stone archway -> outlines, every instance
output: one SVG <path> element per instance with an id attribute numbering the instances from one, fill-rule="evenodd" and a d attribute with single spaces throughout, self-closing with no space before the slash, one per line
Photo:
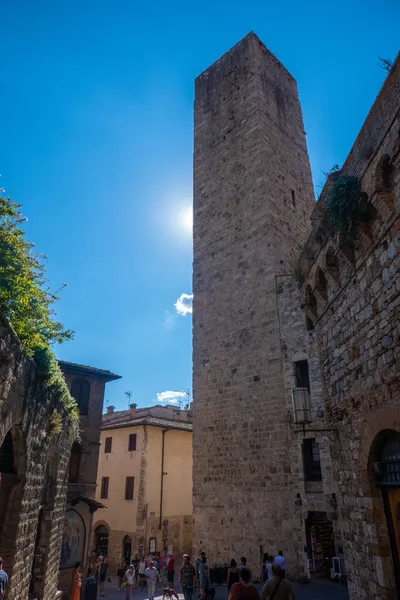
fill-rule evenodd
<path id="1" fill-rule="evenodd" d="M 21 507 L 24 491 L 26 475 L 26 448 L 24 439 L 21 430 L 17 425 L 13 425 L 6 434 L 0 448 L 0 555 L 2 556 L 4 568 L 8 570 L 9 577 L 12 579 L 13 571 L 13 561 L 15 557 L 17 536 L 20 519 Z"/>
<path id="2" fill-rule="evenodd" d="M 97 553 L 107 557 L 108 556 L 109 534 L 109 529 L 103 524 L 98 524 L 94 530 L 94 536 L 95 546 Z"/>

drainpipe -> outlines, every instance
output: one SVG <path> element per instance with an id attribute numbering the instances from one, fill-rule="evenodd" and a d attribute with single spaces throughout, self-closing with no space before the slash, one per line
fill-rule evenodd
<path id="1" fill-rule="evenodd" d="M 159 526 L 159 530 L 163 529 L 162 528 L 162 519 L 163 499 L 164 477 L 165 473 L 164 472 L 164 461 L 165 439 L 165 435 L 168 430 L 169 432 L 169 429 L 166 429 L 162 430 L 162 445 L 161 468 L 161 474 L 160 497 L 160 509 Z"/>

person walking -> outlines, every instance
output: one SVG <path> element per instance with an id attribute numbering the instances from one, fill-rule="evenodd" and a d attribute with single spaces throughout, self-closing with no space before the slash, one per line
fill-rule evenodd
<path id="1" fill-rule="evenodd" d="M 228 570 L 227 580 L 227 584 L 228 592 L 229 593 L 232 587 L 235 583 L 239 583 L 239 570 L 235 559 L 230 560 L 230 566 Z"/>
<path id="2" fill-rule="evenodd" d="M 135 556 L 132 562 L 134 569 L 135 578 L 134 581 L 134 587 L 135 589 L 138 585 L 139 568 L 140 560 L 137 553 Z"/>
<path id="3" fill-rule="evenodd" d="M 268 553 L 264 553 L 261 568 L 260 579 L 265 585 L 266 580 L 268 579 L 268 575 L 266 567 L 268 560 L 269 556 Z"/>
<path id="4" fill-rule="evenodd" d="M 118 589 L 120 592 L 124 578 L 127 565 L 126 566 L 126 561 L 124 556 L 122 556 L 118 564 L 117 570 L 118 582 Z"/>
<path id="5" fill-rule="evenodd" d="M 69 600 L 80 600 L 82 579 L 81 576 L 81 562 L 76 562 L 72 575 L 71 589 L 69 597 Z M 0 598 L 2 598 L 1 593 Z"/>
<path id="6" fill-rule="evenodd" d="M 172 552 L 170 552 L 167 564 L 167 582 L 173 587 L 174 582 L 175 570 L 175 558 Z"/>
<path id="7" fill-rule="evenodd" d="M 210 584 L 210 578 L 209 567 L 208 567 L 206 555 L 202 555 L 200 563 L 198 568 L 199 572 L 199 577 L 200 599 L 205 600 L 205 596 Z"/>
<path id="8" fill-rule="evenodd" d="M 8 584 L 8 577 L 7 573 L 3 570 L 3 561 L 1 557 L 0 560 L 0 599 L 4 598 Z"/>
<path id="9" fill-rule="evenodd" d="M 257 589 L 251 582 L 251 571 L 246 566 L 242 566 L 239 570 L 239 575 L 240 581 L 232 586 L 229 595 L 229 600 L 261 600 Z"/>
<path id="10" fill-rule="evenodd" d="M 146 563 L 145 558 L 143 555 L 139 563 L 138 573 L 139 581 L 139 586 L 142 587 L 144 586 L 145 580 Z"/>
<path id="11" fill-rule="evenodd" d="M 154 565 L 154 561 L 150 561 L 150 566 L 146 569 L 145 574 L 148 588 L 148 592 L 149 600 L 154 600 L 156 582 L 160 580 L 159 575 L 157 568 Z"/>
<path id="12" fill-rule="evenodd" d="M 261 600 L 295 600 L 294 592 L 290 584 L 282 575 L 282 570 L 279 564 L 273 564 L 272 569 L 273 577 L 266 582 L 261 594 Z"/>
<path id="13" fill-rule="evenodd" d="M 194 566 L 191 564 L 189 555 L 184 554 L 183 558 L 184 560 L 183 565 L 180 571 L 180 582 L 182 591 L 184 595 L 185 600 L 192 600 L 194 591 L 196 584 L 196 575 Z"/>
<path id="14" fill-rule="evenodd" d="M 134 588 L 135 580 L 135 571 L 134 566 L 132 563 L 128 568 L 124 576 L 124 582 L 126 586 L 126 591 L 125 600 L 132 600 L 132 592 Z"/>
<path id="15" fill-rule="evenodd" d="M 105 593 L 104 594 L 105 588 L 105 581 L 107 576 L 108 564 L 106 560 L 103 556 L 99 556 L 98 569 L 98 575 L 100 583 L 100 595 L 104 597 Z"/>
<path id="16" fill-rule="evenodd" d="M 274 559 L 272 555 L 269 555 L 266 565 L 267 579 L 272 579 L 273 575 L 272 570 L 272 568 L 274 564 Z"/>
<path id="17" fill-rule="evenodd" d="M 287 570 L 285 558 L 284 558 L 282 550 L 279 550 L 278 554 L 275 558 L 274 563 L 275 561 L 275 564 L 279 565 L 281 569 L 281 578 L 285 578 L 287 574 Z"/>

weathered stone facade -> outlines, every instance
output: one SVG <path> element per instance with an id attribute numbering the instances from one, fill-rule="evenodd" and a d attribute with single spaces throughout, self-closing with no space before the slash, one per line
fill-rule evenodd
<path id="1" fill-rule="evenodd" d="M 227 561 L 233 556 L 246 555 L 250 564 L 258 569 L 261 546 L 275 553 L 280 546 L 287 549 L 290 566 L 294 566 L 298 543 L 293 533 L 298 527 L 299 517 L 295 512 L 291 467 L 290 428 L 287 418 L 291 398 L 285 394 L 277 288 L 280 277 L 294 272 L 295 263 L 309 233 L 309 218 L 314 202 L 310 168 L 296 83 L 290 74 L 252 33 L 196 79 L 195 95 L 193 333 L 194 451 L 194 550 L 205 549 L 213 561 Z"/>
<path id="2" fill-rule="evenodd" d="M 339 236 L 330 234 L 322 217 L 321 206 L 332 182 L 328 181 L 314 212 L 313 231 L 300 259 L 300 267 L 304 275 L 301 288 L 301 298 L 306 312 L 315 325 L 313 336 L 316 340 L 323 382 L 325 422 L 332 430 L 330 447 L 337 498 L 339 525 L 341 531 L 349 589 L 352 598 L 397 598 L 400 593 L 399 551 L 400 547 L 400 478 L 393 469 L 393 485 L 379 488 L 373 466 L 379 462 L 380 448 L 389 431 L 400 432 L 400 146 L 400 58 L 398 58 L 378 96 L 340 172 L 335 175 L 356 175 L 369 204 L 365 222 L 359 227 L 354 248 L 350 251 L 339 244 Z M 385 518 L 385 499 L 387 495 L 398 499 Z M 393 527 L 392 540 L 387 532 Z M 397 570 L 397 593 L 395 576 Z"/>
<path id="3" fill-rule="evenodd" d="M 400 484 L 393 486 L 396 467 L 392 466 L 392 484 L 385 488 L 378 476 L 385 439 L 391 439 L 392 457 L 397 441 L 387 433 L 400 431 L 399 217 L 400 199 L 400 59 L 396 61 L 367 118 L 340 173 L 330 177 L 318 203 L 314 205 L 309 166 L 295 82 L 252 33 L 197 78 L 195 103 L 193 383 L 194 391 L 194 550 L 205 549 L 215 562 L 246 554 L 252 567 L 258 569 L 260 552 L 284 549 L 291 576 L 329 576 L 335 556 L 338 577 L 345 572 L 352 599 L 397 599 L 395 575 L 400 549 Z M 368 202 L 364 222 L 359 226 L 354 248 L 344 247 L 329 227 L 322 207 L 334 176 L 356 175 Z"/>
<path id="4" fill-rule="evenodd" d="M 33 362 L 23 351 L 14 333 L 4 318 L 0 315 L 0 348 L 1 354 L 0 377 L 0 470 L 1 474 L 0 493 L 0 554 L 3 559 L 3 565 L 10 578 L 10 582 L 7 597 L 11 599 L 26 600 L 35 582 L 44 600 L 54 600 L 57 589 L 59 558 L 63 530 L 68 478 L 68 468 L 71 442 L 67 429 L 56 435 L 50 435 L 50 418 L 55 408 L 63 416 L 63 409 L 43 385 Z M 36 579 L 32 578 L 33 568 L 38 569 Z M 37 552 L 39 538 L 41 551 Z"/>

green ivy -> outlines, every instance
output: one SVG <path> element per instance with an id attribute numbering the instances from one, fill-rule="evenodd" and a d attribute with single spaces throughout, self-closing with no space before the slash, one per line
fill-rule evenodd
<path id="1" fill-rule="evenodd" d="M 33 251 L 34 245 L 26 241 L 22 226 L 27 219 L 22 216 L 21 206 L 7 198 L 0 195 L 0 309 L 11 324 L 24 349 L 36 362 L 38 373 L 43 379 L 44 385 L 48 387 L 65 408 L 71 425 L 71 435 L 77 435 L 79 428 L 79 412 L 75 401 L 71 395 L 57 361 L 49 346 L 56 342 L 61 343 L 72 338 L 74 333 L 56 320 L 53 306 L 60 296 L 49 289 L 43 262 L 45 257 Z M 54 422 L 50 429 L 58 429 Z"/>
<path id="2" fill-rule="evenodd" d="M 55 409 L 54 410 L 50 418 L 49 435 L 56 435 L 62 432 L 62 420 L 59 412 Z"/>
<path id="3" fill-rule="evenodd" d="M 363 215 L 363 207 L 360 202 L 361 194 L 360 182 L 356 176 L 342 175 L 332 182 L 325 201 L 325 208 L 330 226 L 335 233 L 338 232 L 340 236 L 340 243 L 345 246 L 353 247 L 356 239 L 357 231 L 357 225 L 361 222 Z"/>
<path id="4" fill-rule="evenodd" d="M 52 392 L 53 397 L 60 402 L 66 411 L 71 427 L 71 437 L 76 438 L 79 434 L 79 410 L 75 400 L 70 393 L 59 365 L 52 351 L 48 348 L 37 348 L 34 353 L 34 358 L 36 365 L 38 374 L 42 379 L 44 386 Z"/>

